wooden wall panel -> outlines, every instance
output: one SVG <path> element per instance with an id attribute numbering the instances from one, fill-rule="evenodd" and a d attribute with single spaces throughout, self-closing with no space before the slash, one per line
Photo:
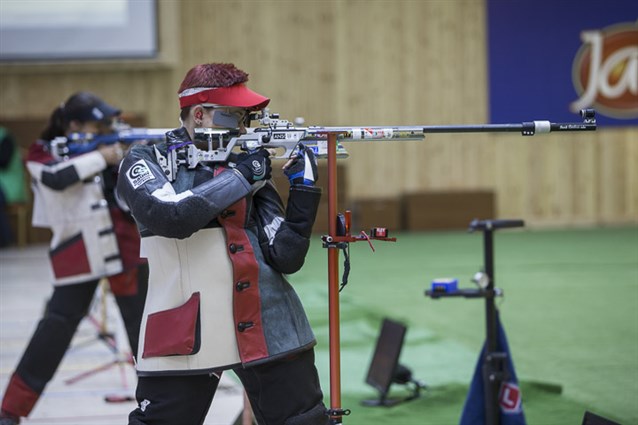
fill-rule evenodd
<path id="1" fill-rule="evenodd" d="M 187 1 L 159 0 L 162 57 L 156 62 L 124 63 L 0 65 L 0 117 L 44 117 L 71 92 L 82 89 L 91 90 L 131 113 L 146 115 L 150 127 L 171 127 L 179 125 L 176 90 L 185 72 L 195 64 L 211 61 L 233 62 L 250 73 L 250 87 L 272 97 L 271 109 L 289 119 L 304 117 L 307 125 L 421 125 L 485 123 L 488 116 L 485 5 L 483 0 L 413 1 L 349 0 L 327 1 L 299 0 L 225 1 L 191 0 Z M 603 129 L 593 134 L 555 134 L 526 138 L 513 134 L 429 135 L 425 141 L 348 143 L 350 155 L 342 183 L 352 199 L 386 198 L 416 191 L 470 189 L 495 191 L 498 217 L 524 218 L 533 225 L 638 223 L 638 129 Z"/>
<path id="2" fill-rule="evenodd" d="M 627 129 L 601 132 L 598 139 L 599 147 L 599 158 L 598 163 L 599 173 L 598 177 L 599 189 L 599 217 L 600 222 L 624 221 L 636 221 L 636 215 L 636 178 L 635 180 L 637 164 L 635 151 L 638 140 L 636 132 Z"/>

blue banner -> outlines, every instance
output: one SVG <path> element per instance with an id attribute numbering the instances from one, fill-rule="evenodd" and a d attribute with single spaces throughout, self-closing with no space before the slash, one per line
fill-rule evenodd
<path id="1" fill-rule="evenodd" d="M 577 114 L 580 109 L 594 107 L 597 112 L 597 122 L 601 125 L 638 125 L 638 0 L 487 0 L 489 88 L 490 122 L 495 123 L 516 122 L 547 119 L 553 122 L 581 121 Z"/>
<path id="2" fill-rule="evenodd" d="M 497 351 L 506 354 L 504 365 L 506 378 L 501 384 L 498 397 L 500 420 L 501 425 L 526 425 L 522 404 L 522 397 L 504 329 L 501 324 L 498 310 L 496 314 L 497 328 Z M 459 425 L 491 425 L 486 423 L 485 390 L 483 372 L 486 348 L 484 344 L 478 359 L 473 377 L 464 406 Z"/>

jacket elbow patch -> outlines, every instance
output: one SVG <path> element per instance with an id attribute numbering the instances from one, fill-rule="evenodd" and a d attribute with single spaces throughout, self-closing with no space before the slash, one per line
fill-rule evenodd
<path id="1" fill-rule="evenodd" d="M 188 237 L 198 230 L 204 227 L 213 218 L 210 205 L 203 199 L 197 196 L 191 196 L 185 198 L 179 202 L 159 202 L 150 198 L 147 198 L 135 204 L 134 215 L 152 234 L 165 237 L 172 238 L 183 239 Z"/>
<path id="2" fill-rule="evenodd" d="M 54 190 L 61 191 L 80 180 L 79 176 L 76 170 L 73 166 L 69 166 L 59 170 L 55 172 L 50 172 L 43 170 L 41 176 L 41 182 L 46 186 Z"/>
<path id="3" fill-rule="evenodd" d="M 303 265 L 310 243 L 309 239 L 304 238 L 292 230 L 291 231 L 285 223 L 279 231 L 275 242 L 268 247 L 269 256 L 269 261 L 274 268 L 281 273 L 290 274 L 294 273 L 300 270 Z"/>

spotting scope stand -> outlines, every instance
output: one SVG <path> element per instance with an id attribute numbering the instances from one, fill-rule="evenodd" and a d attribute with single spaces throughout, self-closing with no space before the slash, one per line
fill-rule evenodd
<path id="1" fill-rule="evenodd" d="M 327 194 L 328 198 L 328 235 L 322 236 L 323 246 L 328 251 L 329 317 L 330 387 L 330 407 L 326 413 L 330 418 L 331 425 L 338 425 L 342 423 L 342 417 L 350 414 L 350 410 L 341 406 L 340 314 L 339 297 L 340 290 L 339 277 L 339 250 L 346 252 L 350 242 L 365 241 L 371 244 L 372 240 L 393 241 L 397 239 L 387 237 L 387 230 L 382 228 L 380 233 L 368 235 L 363 232 L 353 235 L 349 228 L 349 213 L 344 222 L 337 209 L 337 149 L 340 141 L 348 141 L 343 137 L 352 129 L 345 127 L 323 127 L 312 130 L 314 134 L 324 136 L 326 141 L 328 182 Z M 524 136 L 555 132 L 593 131 L 597 129 L 594 109 L 585 109 L 580 112 L 583 122 L 557 123 L 546 121 L 535 121 L 516 124 L 450 125 L 417 127 L 422 134 L 459 133 L 518 133 Z M 495 228 L 523 226 L 523 221 L 496 220 L 487 222 L 477 222 L 470 227 L 474 230 L 483 230 L 485 235 L 486 253 L 486 264 L 485 273 L 491 276 L 490 286 L 481 292 L 458 294 L 467 297 L 478 297 L 486 299 L 489 353 L 490 376 L 498 377 L 494 371 L 498 362 L 501 366 L 503 362 L 496 352 L 496 325 L 494 299 L 498 292 L 493 285 L 492 232 Z M 496 395 L 490 398 L 489 413 L 494 416 L 497 401 Z M 519 223 L 521 224 L 507 226 L 506 223 Z M 490 386 L 498 390 L 498 386 L 494 384 Z M 498 425 L 497 421 L 487 422 Z M 493 391 L 485 393 L 492 395 Z"/>
<path id="2" fill-rule="evenodd" d="M 482 369 L 485 399 L 485 424 L 499 425 L 500 419 L 498 397 L 502 382 L 509 378 L 505 366 L 507 359 L 507 353 L 498 350 L 497 337 L 498 333 L 497 322 L 497 310 L 495 304 L 495 298 L 502 295 L 502 291 L 495 287 L 493 243 L 493 232 L 499 229 L 524 227 L 524 220 L 473 220 L 470 224 L 468 231 L 473 232 L 478 230 L 483 232 L 484 253 L 484 268 L 474 276 L 473 280 L 480 288 L 474 288 L 460 289 L 448 292 L 433 290 L 427 290 L 425 295 L 435 299 L 446 297 L 485 298 L 486 320 L 486 342 Z"/>

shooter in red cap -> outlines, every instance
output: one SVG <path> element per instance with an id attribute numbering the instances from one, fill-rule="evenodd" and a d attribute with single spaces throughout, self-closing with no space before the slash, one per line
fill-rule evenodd
<path id="1" fill-rule="evenodd" d="M 316 161 L 310 150 L 290 161 L 284 170 L 291 183 L 287 209 L 269 178 L 272 171 L 267 149 L 241 154 L 231 163 L 200 163 L 190 168 L 187 155 L 194 142 L 196 128 L 226 129 L 243 132 L 248 112 L 266 107 L 269 99 L 246 88 L 248 75 L 231 64 L 212 63 L 195 66 L 188 72 L 178 91 L 183 127 L 167 133 L 166 143 L 153 146 L 135 146 L 123 161 L 118 182 L 118 194 L 130 207 L 142 237 L 142 254 L 148 259 L 150 270 L 149 287 L 141 329 L 137 368 L 139 378 L 136 396 L 139 406 L 130 414 L 129 424 L 165 424 L 198 425 L 204 422 L 223 371 L 232 369 L 244 385 L 258 423 L 262 425 L 325 425 L 329 423 L 314 361 L 315 338 L 299 298 L 285 276 L 299 270 L 304 262 L 322 190 L 316 187 Z"/>

